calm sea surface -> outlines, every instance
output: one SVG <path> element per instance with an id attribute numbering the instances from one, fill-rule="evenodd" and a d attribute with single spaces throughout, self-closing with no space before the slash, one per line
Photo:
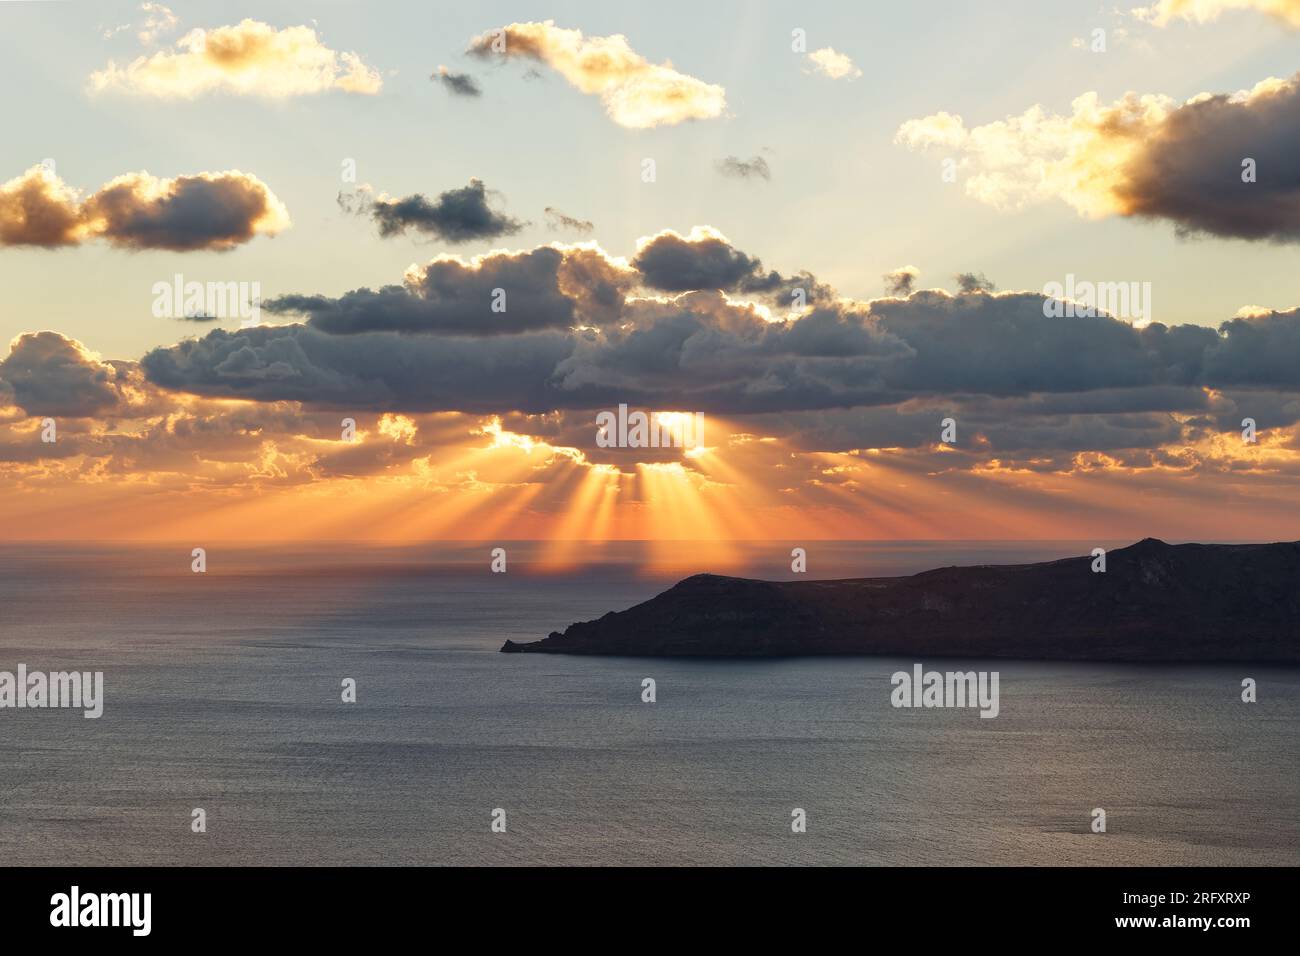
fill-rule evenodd
<path id="1" fill-rule="evenodd" d="M 670 555 L 628 544 L 570 549 L 586 563 L 559 574 L 538 574 L 536 545 L 508 545 L 508 574 L 488 574 L 488 546 L 456 544 L 401 550 L 208 547 L 208 573 L 191 574 L 189 549 L 0 546 L 0 670 L 103 670 L 106 703 L 98 721 L 69 710 L 0 710 L 0 861 L 4 864 L 1300 864 L 1300 668 L 1241 666 L 1153 666 L 933 661 L 926 668 L 1000 670 L 1001 714 L 989 721 L 973 710 L 894 710 L 889 677 L 911 659 L 796 659 L 744 662 L 574 658 L 497 653 L 504 639 L 526 640 L 646 599 L 697 567 L 686 543 Z M 937 565 L 1036 560 L 1088 553 L 1092 545 L 812 544 L 809 578 L 908 573 Z M 745 547 L 745 569 L 755 577 L 789 578 L 789 544 Z M 1244 676 L 1258 680 L 1259 703 L 1239 702 Z M 1095 806 L 1108 812 L 1108 833 L 1088 831 Z M 206 809 L 207 834 L 190 832 L 191 809 Z M 506 809 L 508 833 L 490 833 L 492 809 Z M 340 682 L 355 678 L 359 702 L 342 704 Z M 807 810 L 808 833 L 791 834 L 790 813 Z M 639 700 L 644 677 L 657 680 L 658 703 Z"/>

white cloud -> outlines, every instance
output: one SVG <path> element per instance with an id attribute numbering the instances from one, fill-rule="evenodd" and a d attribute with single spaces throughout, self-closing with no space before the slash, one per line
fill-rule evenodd
<path id="1" fill-rule="evenodd" d="M 116 91 L 159 98 L 189 98 L 215 92 L 276 98 L 318 93 L 334 89 L 361 94 L 378 94 L 383 79 L 354 53 L 339 53 L 322 44 L 314 30 L 304 25 L 279 29 L 248 18 L 236 25 L 207 30 L 191 30 L 176 43 L 176 52 L 159 52 L 118 67 L 114 62 L 89 77 L 93 92 Z"/>
<path id="2" fill-rule="evenodd" d="M 549 65 L 582 93 L 599 96 L 611 120 L 630 129 L 676 124 L 691 119 L 709 119 L 721 116 L 726 104 L 724 88 L 679 72 L 668 62 L 655 65 L 632 49 L 624 35 L 584 36 L 580 30 L 555 27 L 554 21 L 515 23 L 483 34 L 472 41 L 469 51 L 479 56 L 525 57 Z"/>
<path id="3" fill-rule="evenodd" d="M 862 76 L 862 71 L 856 67 L 851 59 L 845 54 L 838 52 L 829 46 L 809 53 L 808 57 L 813 63 L 817 71 L 833 79 L 847 78 L 852 79 Z"/>

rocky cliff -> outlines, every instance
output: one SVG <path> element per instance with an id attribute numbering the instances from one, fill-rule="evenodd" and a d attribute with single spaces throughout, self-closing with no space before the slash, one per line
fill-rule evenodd
<path id="1" fill-rule="evenodd" d="M 656 656 L 753 656 L 856 654 L 1138 661 L 1300 661 L 1300 542 L 1250 545 L 1171 545 L 1149 538 L 1106 555 L 1106 572 L 1094 573 L 1090 556 L 1037 564 L 943 568 L 905 577 L 773 582 L 701 574 L 686 579 L 649 601 L 523 645 L 507 641 L 502 652 Z"/>

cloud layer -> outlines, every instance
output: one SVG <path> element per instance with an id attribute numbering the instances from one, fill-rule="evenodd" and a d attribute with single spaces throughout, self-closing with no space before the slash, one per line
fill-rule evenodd
<path id="1" fill-rule="evenodd" d="M 1128 396 L 1107 409 L 1118 414 L 1150 411 L 1150 394 L 1179 395 L 1185 412 L 1203 409 L 1206 389 L 1246 388 L 1300 391 L 1300 311 L 1260 312 L 1226 321 L 1219 329 L 1155 324 L 1140 329 L 1107 315 L 1066 319 L 1044 316 L 1044 295 L 1027 292 L 993 293 L 982 275 L 963 274 L 958 295 L 930 289 L 862 303 L 826 296 L 784 320 L 738 290 L 775 276 L 712 229 L 698 228 L 686 237 L 668 231 L 642 241 L 630 264 L 611 257 L 593 244 L 543 246 L 526 252 L 496 253 L 467 260 L 444 256 L 408 273 L 404 284 L 338 296 L 287 296 L 263 305 L 269 312 L 307 314 L 307 323 L 212 334 L 150 353 L 142 362 L 148 378 L 160 386 L 206 395 L 411 412 L 444 411 L 539 414 L 624 403 L 741 415 L 887 406 L 916 401 L 1031 398 L 1035 396 L 1105 394 Z M 491 308 L 495 289 L 509 290 L 504 312 Z"/>
<path id="2" fill-rule="evenodd" d="M 646 237 L 627 262 L 587 242 L 462 258 L 444 255 L 408 271 L 401 284 L 337 295 L 285 295 L 263 309 L 306 321 L 213 332 L 150 352 L 137 362 L 103 360 L 79 343 L 48 330 L 18 337 L 0 364 L 0 470 L 17 501 L 57 486 L 61 502 L 150 492 L 132 500 L 133 528 L 159 505 L 158 490 L 184 493 L 163 515 L 168 534 L 193 511 L 195 490 L 282 489 L 287 497 L 238 496 L 252 510 L 222 513 L 224 525 L 255 537 L 266 528 L 321 528 L 345 482 L 358 478 L 355 501 L 392 502 L 395 534 L 439 536 L 509 532 L 559 541 L 614 531 L 629 537 L 807 534 L 922 537 L 1043 532 L 1074 535 L 1210 526 L 1226 494 L 1250 494 L 1250 517 L 1231 513 L 1231 528 L 1265 534 L 1291 512 L 1300 471 L 1300 310 L 1248 309 L 1216 328 L 1153 323 L 1141 329 L 1109 316 L 1048 318 L 1039 292 L 993 292 L 979 274 L 963 274 L 962 291 L 915 290 L 915 269 L 897 269 L 895 295 L 869 301 L 844 300 L 826 288 L 789 313 L 766 294 L 740 290 L 788 283 L 711 228 Z M 705 450 L 611 448 L 597 446 L 594 413 L 623 403 L 656 412 L 699 411 L 707 417 Z M 41 416 L 58 418 L 58 442 L 41 442 Z M 1243 444 L 1240 431 L 1247 416 L 1260 428 L 1259 444 Z M 957 421 L 957 441 L 939 442 L 940 422 Z M 358 423 L 355 442 L 339 436 L 344 418 Z M 492 308 L 497 289 L 507 292 L 504 312 Z"/>

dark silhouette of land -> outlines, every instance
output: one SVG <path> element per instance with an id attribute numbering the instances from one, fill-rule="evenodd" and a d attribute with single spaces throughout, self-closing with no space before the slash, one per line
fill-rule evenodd
<path id="1" fill-rule="evenodd" d="M 752 657 L 798 655 L 874 655 L 1019 658 L 1060 660 L 1300 662 L 1300 542 L 1244 545 L 1169 544 L 1150 538 L 1107 554 L 1105 573 L 1093 572 L 1091 556 L 1025 565 L 948 567 L 904 577 L 772 582 L 704 574 L 692 576 L 646 602 L 522 645 L 507 640 L 501 652 L 610 655 Z"/>

